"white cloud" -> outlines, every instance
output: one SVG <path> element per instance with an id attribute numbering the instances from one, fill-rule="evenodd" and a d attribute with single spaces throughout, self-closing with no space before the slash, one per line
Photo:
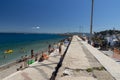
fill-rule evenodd
<path id="1" fill-rule="evenodd" d="M 32 29 L 40 29 L 40 27 L 38 26 L 36 27 L 32 27 Z"/>
<path id="2" fill-rule="evenodd" d="M 39 26 L 35 28 L 37 29 L 41 28 L 39 27 Z"/>

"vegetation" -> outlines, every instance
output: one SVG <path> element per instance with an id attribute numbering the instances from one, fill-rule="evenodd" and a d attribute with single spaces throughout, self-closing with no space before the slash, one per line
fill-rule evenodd
<path id="1" fill-rule="evenodd" d="M 96 70 L 101 71 L 106 69 L 102 66 L 101 67 L 97 67 L 89 68 L 86 69 L 87 72 L 93 72 L 91 71 Z"/>
<path id="2" fill-rule="evenodd" d="M 104 70 L 106 69 L 102 66 L 100 67 L 93 67 L 94 70 L 100 70 L 98 71 Z"/>
<path id="3" fill-rule="evenodd" d="M 89 68 L 85 70 L 88 72 L 92 72 L 93 70 L 93 68 Z"/>
<path id="4" fill-rule="evenodd" d="M 106 31 L 94 32 L 94 36 L 92 38 L 93 43 L 94 41 L 94 47 L 97 47 L 95 45 L 99 45 L 101 50 L 109 50 L 107 49 L 111 47 L 110 46 L 107 42 L 107 39 L 104 37 L 109 36 L 116 35 L 116 37 L 119 41 L 118 45 L 115 46 L 120 46 L 119 43 L 120 45 L 120 39 L 118 38 L 118 34 L 120 34 L 120 30 L 104 30 Z"/>
<path id="5" fill-rule="evenodd" d="M 104 36 L 108 34 L 111 35 L 116 34 L 120 34 L 120 30 L 104 30 L 106 31 L 94 32 L 95 35 L 103 35 Z"/>

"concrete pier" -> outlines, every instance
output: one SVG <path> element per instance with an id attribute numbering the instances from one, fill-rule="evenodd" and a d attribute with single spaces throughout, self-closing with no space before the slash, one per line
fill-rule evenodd
<path id="1" fill-rule="evenodd" d="M 119 70 L 120 66 L 120 65 L 110 58 L 102 53 L 101 52 L 90 45 L 83 41 L 77 36 L 73 36 L 72 42 L 71 43 L 67 52 L 61 68 L 59 70 L 57 75 L 56 80 L 120 80 L 120 71 L 119 73 L 120 69 Z"/>

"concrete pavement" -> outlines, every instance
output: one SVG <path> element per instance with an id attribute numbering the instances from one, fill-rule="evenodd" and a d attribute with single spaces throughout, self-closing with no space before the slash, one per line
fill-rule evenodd
<path id="1" fill-rule="evenodd" d="M 97 56 L 97 53 L 95 52 L 100 52 L 98 50 L 96 51 L 90 47 L 93 47 L 91 46 L 87 47 L 89 46 L 85 46 L 89 44 L 85 43 L 85 45 L 82 40 L 77 36 L 73 36 L 72 42 L 71 43 L 67 52 L 64 60 L 63 61 L 62 67 L 60 68 L 57 75 L 56 80 L 116 80 L 113 77 L 115 76 L 111 76 L 111 74 L 104 69 L 100 69 L 102 70 L 99 69 L 104 67 L 99 60 L 99 59 L 96 58 L 96 56 L 93 56 L 94 51 L 96 54 Z M 98 56 L 98 57 L 103 58 L 102 56 Z M 106 64 L 108 64 L 107 62 Z M 119 80 L 118 78 L 117 80 Z"/>
<path id="2" fill-rule="evenodd" d="M 116 80 L 120 80 L 120 64 L 119 64 L 109 57 L 105 55 L 101 52 L 95 48 L 83 41 L 82 40 L 83 45 L 87 46 L 86 47 L 97 60 L 102 64 L 105 68 Z M 77 36 L 78 40 L 80 40 L 79 36 L 78 38 Z"/>
<path id="3" fill-rule="evenodd" d="M 77 36 L 73 36 L 73 38 L 70 45 L 65 57 L 63 61 L 62 66 L 59 70 L 57 75 L 56 80 L 98 80 L 96 79 L 92 76 L 88 75 L 90 74 L 82 73 L 76 73 L 80 71 L 78 70 L 82 70 L 87 69 L 91 67 L 87 58 L 82 48 L 79 43 L 79 42 L 76 37 Z"/>

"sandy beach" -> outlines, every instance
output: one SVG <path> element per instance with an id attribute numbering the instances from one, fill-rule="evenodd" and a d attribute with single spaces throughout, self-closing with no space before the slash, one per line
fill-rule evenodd
<path id="1" fill-rule="evenodd" d="M 14 62 L 15 63 L 8 64 L 2 67 L 0 67 L 0 79 L 2 79 L 6 77 L 7 76 L 8 76 L 13 73 L 17 71 L 17 69 L 21 64 L 22 63 L 18 63 Z"/>
<path id="2" fill-rule="evenodd" d="M 21 66 L 22 62 L 17 62 L 19 60 L 0 66 L 0 79 L 2 79 L 14 73 L 17 72 L 18 67 L 19 68 Z M 43 51 L 43 52 L 48 54 L 48 49 L 45 50 L 45 51 Z M 41 56 L 41 53 L 39 53 L 38 58 Z M 24 68 L 20 70 L 24 70 Z M 59 44 L 58 42 L 56 45 Z M 53 45 L 52 45 L 53 46 Z M 53 47 L 52 48 L 53 48 Z"/>

